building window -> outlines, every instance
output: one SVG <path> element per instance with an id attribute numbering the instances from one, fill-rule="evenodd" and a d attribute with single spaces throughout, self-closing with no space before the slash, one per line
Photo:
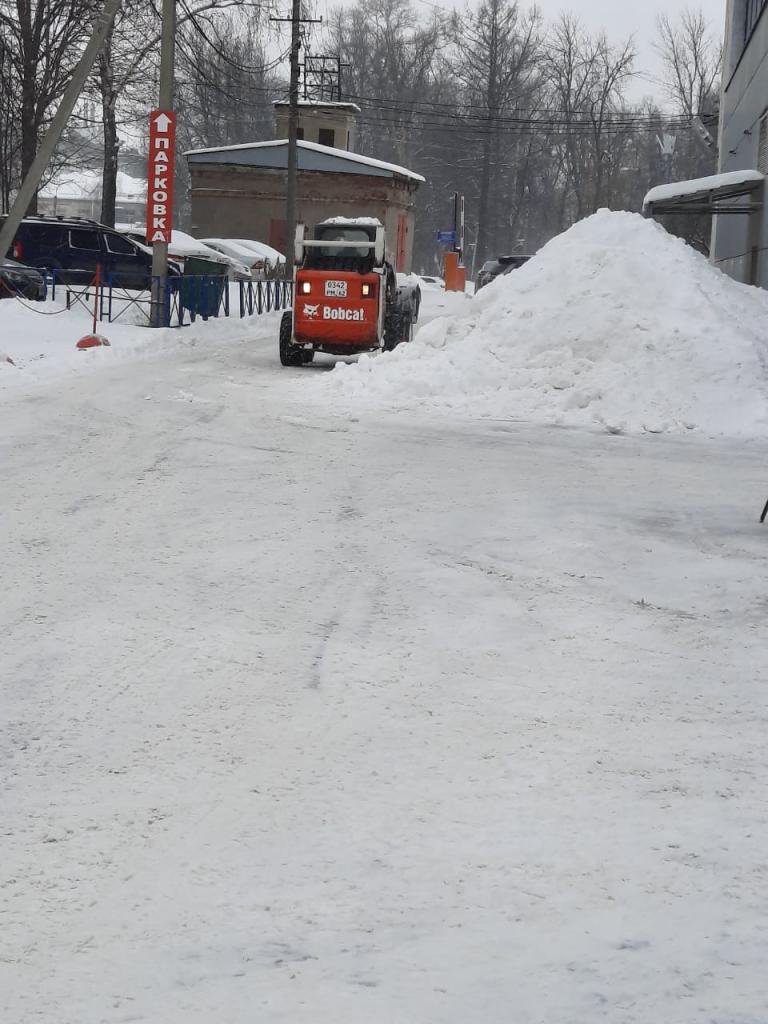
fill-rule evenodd
<path id="1" fill-rule="evenodd" d="M 745 32 L 744 39 L 748 40 L 762 13 L 768 3 L 768 0 L 747 0 L 746 4 L 745 19 Z"/>
<path id="2" fill-rule="evenodd" d="M 332 129 L 320 128 L 318 132 L 318 141 L 320 145 L 327 146 L 333 148 L 335 145 L 335 131 Z"/>

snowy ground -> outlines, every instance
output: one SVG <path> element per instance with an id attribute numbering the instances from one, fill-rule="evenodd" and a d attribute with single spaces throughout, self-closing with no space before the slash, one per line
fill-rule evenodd
<path id="1" fill-rule="evenodd" d="M 58 375 L 27 363 L 0 374 L 3 576 L 0 600 L 3 784 L 0 811 L 0 1020 L 5 1024 L 342 1024 L 649 1024 L 764 1024 L 768 1019 L 768 772 L 765 620 L 768 531 L 754 522 L 768 491 L 765 443 L 668 436 L 638 438 L 509 422 L 343 410 L 323 368 L 291 371 L 277 367 L 274 318 L 248 324 L 210 325 L 158 338 L 153 357 L 128 329 L 109 352 L 61 356 Z M 14 356 L 9 329 L 15 313 L 0 303 L 0 346 Z"/>

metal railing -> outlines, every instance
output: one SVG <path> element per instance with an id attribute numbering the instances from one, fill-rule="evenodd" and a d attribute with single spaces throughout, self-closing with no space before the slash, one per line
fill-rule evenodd
<path id="1" fill-rule="evenodd" d="M 287 308 L 292 305 L 293 297 L 293 282 L 285 279 L 275 279 L 253 282 L 240 282 L 240 318 Z"/>
<path id="2" fill-rule="evenodd" d="M 293 300 L 293 281 L 284 279 L 230 282 L 223 276 L 189 275 L 165 279 L 165 322 L 167 326 L 182 327 L 202 319 L 236 316 L 242 318 L 290 308 Z M 151 299 L 151 288 L 140 290 L 127 289 L 114 285 L 111 275 L 106 275 L 99 283 L 95 279 L 79 286 L 57 280 L 57 271 L 48 271 L 46 275 L 47 294 L 55 302 L 57 291 L 65 290 L 65 301 L 67 309 L 80 305 L 92 313 L 95 302 L 98 321 L 112 323 L 138 312 L 141 325 L 150 325 Z M 237 288 L 237 302 L 233 301 L 233 290 Z"/>

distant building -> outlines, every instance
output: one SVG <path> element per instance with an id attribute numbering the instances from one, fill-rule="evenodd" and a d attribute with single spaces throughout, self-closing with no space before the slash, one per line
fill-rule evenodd
<path id="1" fill-rule="evenodd" d="M 299 100 L 299 113 L 298 139 L 325 146 L 354 152 L 356 148 L 356 122 L 360 109 L 356 104 L 341 102 L 317 102 L 309 100 Z M 288 138 L 288 126 L 289 106 L 287 102 L 278 101 L 274 103 L 277 138 Z"/>
<path id="2" fill-rule="evenodd" d="M 40 191 L 38 198 L 38 209 L 41 214 L 54 216 L 77 217 L 99 220 L 101 215 L 102 181 L 101 171 L 71 168 L 62 170 Z M 145 222 L 146 202 L 146 181 L 131 177 L 119 170 L 117 178 L 116 221 L 124 222 Z"/>
<path id="3" fill-rule="evenodd" d="M 768 0 L 728 0 L 720 120 L 720 173 L 756 172 L 768 175 Z M 768 212 L 765 208 L 764 183 L 747 191 L 754 216 L 721 214 L 715 218 L 712 259 L 717 265 L 737 279 L 768 287 Z M 745 202 L 744 197 L 732 201 L 732 205 Z"/>
<path id="4" fill-rule="evenodd" d="M 376 217 L 384 224 L 390 249 L 398 271 L 409 271 L 412 257 L 416 192 L 424 178 L 405 168 L 357 154 L 346 147 L 354 143 L 354 121 L 357 109 L 354 104 L 304 103 L 300 109 L 305 140 L 298 142 L 297 220 L 311 226 L 333 215 Z M 287 249 L 286 226 L 287 140 L 280 140 L 192 151 L 186 153 L 191 179 L 192 233 L 198 237 L 245 237 L 264 242 L 284 253 Z M 336 147 L 317 142 L 333 129 Z M 283 126 L 286 112 L 278 103 L 276 113 L 278 127 Z"/>
<path id="5" fill-rule="evenodd" d="M 706 178 L 657 186 L 645 197 L 644 212 L 649 216 L 708 213 L 713 215 L 710 260 L 735 280 L 768 288 L 768 216 L 765 181 L 768 170 L 768 0 L 728 0 L 719 124 L 719 173 Z M 693 127 L 706 137 L 701 121 L 694 119 Z"/>

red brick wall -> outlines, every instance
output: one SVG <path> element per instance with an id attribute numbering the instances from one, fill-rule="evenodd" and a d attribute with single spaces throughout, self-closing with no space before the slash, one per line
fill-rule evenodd
<path id="1" fill-rule="evenodd" d="M 285 172 L 280 170 L 229 166 L 217 164 L 192 164 L 192 233 L 197 237 L 248 237 L 270 244 L 276 228 L 273 222 L 285 221 Z M 386 178 L 324 172 L 300 172 L 298 178 L 297 214 L 299 220 L 310 226 L 331 216 L 376 216 L 385 226 L 391 259 L 396 262 L 398 254 L 398 227 L 401 217 L 405 218 L 405 235 L 401 236 L 400 267 L 406 272 L 410 271 L 413 245 L 416 183 Z"/>

